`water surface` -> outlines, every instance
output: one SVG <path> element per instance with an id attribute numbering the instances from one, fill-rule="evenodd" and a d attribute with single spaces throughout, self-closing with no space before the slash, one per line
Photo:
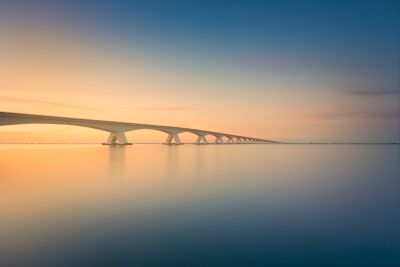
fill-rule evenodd
<path id="1" fill-rule="evenodd" d="M 206 146 L 186 145 L 181 146 L 139 145 L 124 147 L 113 147 L 94 145 L 0 145 L 0 266 L 254 266 L 400 266 L 400 180 L 399 175 L 400 147 L 396 145 L 210 145 Z"/>

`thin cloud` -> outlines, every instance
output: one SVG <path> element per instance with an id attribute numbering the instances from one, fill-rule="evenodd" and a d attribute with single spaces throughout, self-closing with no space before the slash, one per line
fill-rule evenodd
<path id="1" fill-rule="evenodd" d="M 394 95 L 400 95 L 400 88 L 398 87 L 392 86 L 394 87 L 388 86 L 386 87 L 375 87 L 357 88 L 354 89 L 347 92 L 353 95 L 368 96 L 375 96 Z"/>
<path id="2" fill-rule="evenodd" d="M 61 107 L 77 109 L 84 110 L 91 110 L 91 111 L 95 110 L 99 110 L 99 109 L 87 107 L 71 104 L 62 103 L 58 102 L 49 101 L 41 100 L 30 99 L 11 97 L 0 97 L 0 101 L 9 101 L 23 103 L 30 103 L 35 104 L 48 105 Z"/>
<path id="3" fill-rule="evenodd" d="M 124 109 L 131 109 L 140 110 L 144 110 L 165 111 L 184 111 L 193 110 L 193 108 L 192 107 L 182 106 L 162 106 L 158 107 L 124 107 Z"/>
<path id="4" fill-rule="evenodd" d="M 363 119 L 394 120 L 400 120 L 400 110 L 390 110 L 392 111 L 372 112 L 347 112 L 327 113 L 319 114 L 312 117 L 314 118 L 326 120 L 330 120 L 351 119 Z"/>

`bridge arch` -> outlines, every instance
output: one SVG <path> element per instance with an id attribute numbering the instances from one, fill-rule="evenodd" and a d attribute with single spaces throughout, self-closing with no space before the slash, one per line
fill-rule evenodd
<path id="1" fill-rule="evenodd" d="M 168 134 L 167 132 L 155 129 L 140 128 L 129 131 L 127 131 L 126 134 L 127 139 L 133 141 L 133 143 L 151 143 L 155 142 L 155 140 L 162 142 Z"/>
<path id="2" fill-rule="evenodd" d="M 183 143 L 196 143 L 199 137 L 203 136 L 198 134 L 198 133 L 191 131 L 183 131 L 179 133 L 179 136 Z"/>

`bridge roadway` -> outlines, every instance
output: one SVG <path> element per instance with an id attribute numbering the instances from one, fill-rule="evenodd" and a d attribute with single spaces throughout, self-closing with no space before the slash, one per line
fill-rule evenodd
<path id="1" fill-rule="evenodd" d="M 0 112 L 0 126 L 24 124 L 51 124 L 72 125 L 92 128 L 104 131 L 109 132 L 109 136 L 106 143 L 102 143 L 105 145 L 130 145 L 126 137 L 125 132 L 144 129 L 160 131 L 166 133 L 167 137 L 164 143 L 168 145 L 176 144 L 178 145 L 183 144 L 179 138 L 179 134 L 187 132 L 197 135 L 197 139 L 195 144 L 210 144 L 207 140 L 206 136 L 215 136 L 215 144 L 238 144 L 247 143 L 251 144 L 272 143 L 279 143 L 274 141 L 257 138 L 242 136 L 231 134 L 209 131 L 189 128 L 157 125 L 134 123 L 119 122 L 111 121 L 87 119 L 63 117 L 39 115 L 7 112 Z"/>

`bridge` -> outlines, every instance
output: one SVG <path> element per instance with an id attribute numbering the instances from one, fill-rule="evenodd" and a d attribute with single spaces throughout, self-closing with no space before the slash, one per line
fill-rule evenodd
<path id="1" fill-rule="evenodd" d="M 214 136 L 215 138 L 214 144 L 250 144 L 273 143 L 280 143 L 274 141 L 257 138 L 242 136 L 231 134 L 196 129 L 180 127 L 156 125 L 149 124 L 131 123 L 100 120 L 50 116 L 18 113 L 4 112 L 0 112 L 0 126 L 24 124 L 52 124 L 71 125 L 92 128 L 104 131 L 109 132 L 109 136 L 104 145 L 130 145 L 126 137 L 125 133 L 129 131 L 147 129 L 164 132 L 168 135 L 164 143 L 165 144 L 170 145 L 174 144 L 178 145 L 183 144 L 180 139 L 179 134 L 187 132 L 197 135 L 197 139 L 194 144 L 209 144 L 206 136 Z"/>

